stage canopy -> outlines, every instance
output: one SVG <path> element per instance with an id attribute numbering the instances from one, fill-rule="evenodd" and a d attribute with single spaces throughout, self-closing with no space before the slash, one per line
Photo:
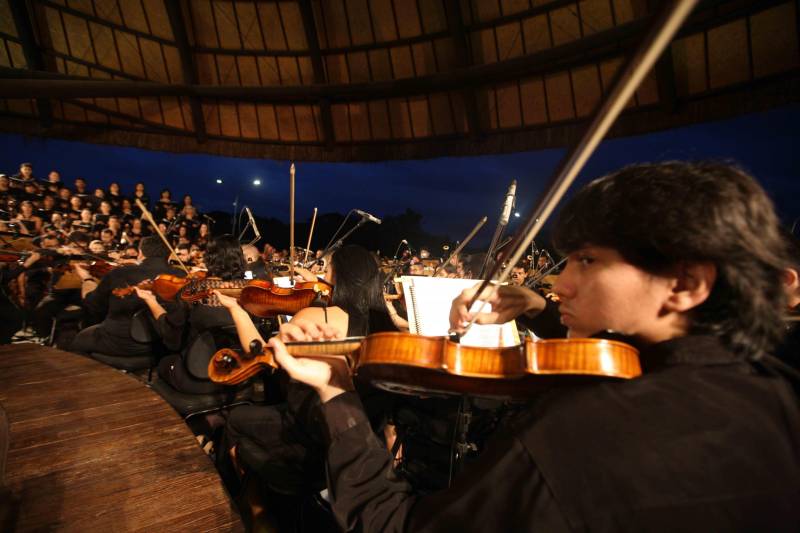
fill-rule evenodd
<path id="1" fill-rule="evenodd" d="M 660 0 L 621 0 L 0 0 L 0 127 L 2 131 L 171 151 L 300 160 L 359 161 L 507 152 L 564 146 L 575 140 L 625 57 L 649 26 Z M 667 53 L 646 80 L 613 130 L 613 135 L 630 135 L 771 108 L 800 99 L 800 57 L 798 0 L 703 0 Z"/>

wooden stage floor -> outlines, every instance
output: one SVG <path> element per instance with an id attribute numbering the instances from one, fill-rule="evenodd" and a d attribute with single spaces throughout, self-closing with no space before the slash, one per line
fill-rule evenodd
<path id="1" fill-rule="evenodd" d="M 204 454 L 188 427 L 164 400 L 138 380 L 85 357 L 33 344 L 0 345 L 0 400 L 6 409 L 10 425 L 10 445 L 5 483 L 17 499 L 15 531 L 79 531 L 84 532 L 127 531 L 243 531 L 243 526 L 225 491 L 210 459 Z"/>

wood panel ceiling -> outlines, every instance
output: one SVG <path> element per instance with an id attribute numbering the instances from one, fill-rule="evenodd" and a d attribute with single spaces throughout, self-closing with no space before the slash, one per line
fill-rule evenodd
<path id="1" fill-rule="evenodd" d="M 656 1 L 637 0 L 0 0 L 0 130 L 173 151 L 191 151 L 237 156 L 340 161 L 387 159 L 501 152 L 559 146 L 569 143 L 607 90 L 617 70 L 650 23 Z M 670 49 L 639 89 L 614 133 L 618 135 L 634 134 L 776 106 L 797 100 L 800 59 L 798 0 L 711 0 L 702 2 Z"/>

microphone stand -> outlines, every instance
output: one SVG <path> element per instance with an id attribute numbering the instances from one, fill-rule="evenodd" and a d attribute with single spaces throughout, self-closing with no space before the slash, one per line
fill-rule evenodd
<path id="1" fill-rule="evenodd" d="M 493 256 L 496 250 L 496 248 L 502 234 L 509 222 L 509 218 L 506 217 L 506 205 L 508 197 L 511 193 L 511 188 L 510 188 L 504 200 L 500 218 L 493 237 L 489 247 L 480 272 L 479 278 L 483 278 L 490 263 L 494 264 Z M 515 189 L 516 180 L 513 180 L 511 187 Z M 508 214 L 510 217 L 510 212 Z"/>
<path id="2" fill-rule="evenodd" d="M 323 258 L 342 246 L 344 240 L 352 234 L 356 230 L 368 222 L 367 221 L 366 217 L 362 217 L 358 222 L 333 244 L 328 246 L 323 252 L 322 256 Z"/>
<path id="3" fill-rule="evenodd" d="M 531 242 L 536 236 L 566 192 L 647 74 L 676 34 L 699 0 L 678 0 L 665 3 L 642 42 L 616 77 L 609 92 L 596 111 L 581 139 L 570 150 L 562 160 L 555 174 L 525 223 L 519 230 L 506 268 L 501 271 L 497 263 L 486 276 L 467 307 L 471 308 L 474 303 L 485 296 L 494 276 L 499 273 L 497 283 L 504 282 Z M 467 325 L 466 330 L 476 321 L 474 317 Z"/>

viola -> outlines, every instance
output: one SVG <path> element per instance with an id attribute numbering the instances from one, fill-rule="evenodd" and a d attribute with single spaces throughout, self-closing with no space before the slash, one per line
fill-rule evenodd
<path id="1" fill-rule="evenodd" d="M 336 358 L 345 360 L 352 372 L 385 390 L 417 395 L 450 394 L 516 398 L 527 398 L 548 386 L 584 383 L 602 379 L 630 379 L 642 375 L 637 349 L 622 342 L 603 339 L 581 339 L 527 340 L 523 344 L 502 348 L 471 347 L 454 342 L 446 337 L 426 337 L 405 333 L 383 332 L 363 337 L 316 343 L 286 343 L 289 353 L 296 356 Z M 229 385 L 240 383 L 267 368 L 277 368 L 271 350 L 255 355 L 225 348 L 216 353 L 209 363 L 209 376 L 213 381 Z"/>

